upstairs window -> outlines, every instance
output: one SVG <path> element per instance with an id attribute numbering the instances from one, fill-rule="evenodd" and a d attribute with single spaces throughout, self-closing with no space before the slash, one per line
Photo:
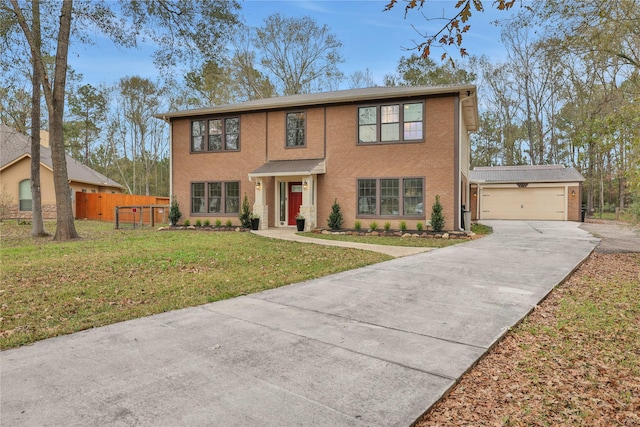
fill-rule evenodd
<path id="1" fill-rule="evenodd" d="M 196 120 L 191 122 L 191 152 L 201 152 L 238 151 L 240 148 L 240 132 L 239 117 L 232 118 L 220 118 L 204 120 Z"/>
<path id="2" fill-rule="evenodd" d="M 305 147 L 305 112 L 293 112 L 291 113 L 287 113 L 286 118 L 286 147 Z"/>
<path id="3" fill-rule="evenodd" d="M 358 112 L 358 144 L 405 142 L 421 141 L 424 139 L 423 128 L 424 120 L 423 103 L 412 103 L 388 104 L 383 105 L 359 107 Z"/>

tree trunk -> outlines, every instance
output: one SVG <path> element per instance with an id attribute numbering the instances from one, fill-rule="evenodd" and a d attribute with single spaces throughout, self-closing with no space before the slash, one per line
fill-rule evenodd
<path id="1" fill-rule="evenodd" d="M 40 88 L 41 82 L 41 78 L 40 71 L 36 64 L 35 60 L 32 60 L 32 105 L 31 118 L 32 122 L 31 133 L 31 176 L 32 210 L 32 237 L 38 237 L 47 236 L 44 227 L 42 212 L 42 208 L 40 178 L 40 143 L 41 113 L 40 104 L 41 92 Z M 34 33 L 34 49 L 40 51 L 41 42 L 40 37 L 40 18 L 39 1 L 34 0 L 32 4 L 33 23 Z"/>
<path id="2" fill-rule="evenodd" d="M 49 115 L 50 137 L 50 142 L 56 199 L 57 219 L 57 228 L 54 240 L 62 241 L 74 239 L 78 237 L 75 227 L 69 187 L 63 136 L 63 116 L 68 52 L 73 4 L 73 0 L 63 0 L 60 15 L 60 25 L 58 34 L 54 73 L 54 81 L 51 86 L 44 64 L 41 52 L 37 48 L 36 39 L 41 40 L 41 29 L 37 27 L 29 28 L 27 20 L 22 13 L 17 0 L 10 0 L 19 25 L 22 29 L 30 46 L 34 66 L 38 67 Z M 39 8 L 39 0 L 31 0 L 37 3 Z"/>
<path id="3" fill-rule="evenodd" d="M 54 240 L 63 241 L 79 238 L 75 227 L 71 196 L 68 178 L 66 158 L 63 137 L 64 100 L 66 80 L 67 62 L 73 2 L 72 0 L 65 0 L 62 5 L 55 63 L 55 71 L 53 89 L 51 100 L 48 104 L 50 125 L 50 143 L 51 147 L 57 212 L 57 227 Z"/>

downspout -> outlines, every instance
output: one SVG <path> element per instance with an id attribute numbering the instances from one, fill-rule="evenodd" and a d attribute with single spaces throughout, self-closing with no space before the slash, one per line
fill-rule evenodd
<path id="1" fill-rule="evenodd" d="M 461 208 L 459 197 L 461 189 L 461 182 L 460 159 L 462 149 L 461 132 L 462 134 L 460 119 L 462 115 L 461 110 L 464 101 L 474 98 L 475 94 L 471 95 L 470 91 L 467 91 L 467 97 L 460 99 L 458 94 L 456 97 L 457 104 L 455 121 L 456 125 L 456 139 L 457 143 L 456 162 L 457 177 L 456 194 L 455 196 L 458 204 L 456 211 L 458 218 L 457 222 L 459 230 L 464 231 L 464 228 L 462 227 Z M 467 176 L 467 183 L 466 181 L 467 188 L 465 200 L 465 210 L 471 210 L 470 201 L 471 203 L 470 192 L 470 185 L 469 176 Z M 469 140 L 469 148 L 471 143 Z"/>
<path id="2" fill-rule="evenodd" d="M 163 120 L 169 124 L 169 153 L 170 159 L 169 166 L 170 164 L 169 177 L 169 181 L 170 189 L 169 194 L 170 202 L 172 201 L 174 193 L 173 190 L 173 145 L 172 141 L 173 131 L 172 121 L 165 116 L 163 116 Z"/>

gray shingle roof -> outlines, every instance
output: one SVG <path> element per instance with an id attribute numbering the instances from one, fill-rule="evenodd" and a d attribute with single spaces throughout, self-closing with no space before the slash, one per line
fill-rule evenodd
<path id="1" fill-rule="evenodd" d="M 22 158 L 31 155 L 30 143 L 30 137 L 19 132 L 3 124 L 0 124 L 0 170 Z M 114 187 L 123 189 L 124 187 L 118 183 L 75 160 L 69 156 L 66 156 L 68 175 L 69 180 L 93 185 Z M 41 146 L 41 163 L 52 169 L 51 151 L 49 147 Z"/>
<path id="2" fill-rule="evenodd" d="M 475 182 L 498 183 L 520 183 L 543 182 L 583 182 L 585 179 L 575 168 L 562 165 L 527 165 L 523 166 L 505 166 L 483 167 L 475 167 L 470 173 L 470 181 Z"/>
<path id="3" fill-rule="evenodd" d="M 302 160 L 292 160 L 270 161 L 261 166 L 249 174 L 251 176 L 277 176 L 304 175 L 325 173 L 325 163 L 324 159 L 304 159 Z"/>
<path id="4" fill-rule="evenodd" d="M 233 104 L 186 110 L 161 113 L 153 116 L 166 120 L 173 118 L 200 116 L 204 115 L 248 112 L 277 109 L 314 106 L 345 103 L 363 102 L 404 97 L 422 96 L 448 94 L 459 94 L 461 98 L 466 98 L 465 107 L 470 108 L 472 113 L 467 120 L 474 122 L 467 124 L 475 131 L 477 119 L 477 109 L 475 96 L 476 90 L 476 85 L 444 85 L 442 86 L 414 86 L 392 87 L 375 87 L 285 96 L 249 101 Z M 469 99 L 466 95 L 468 91 L 472 95 Z"/>

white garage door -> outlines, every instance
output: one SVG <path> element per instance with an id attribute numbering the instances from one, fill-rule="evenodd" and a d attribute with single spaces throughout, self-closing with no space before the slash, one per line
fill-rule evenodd
<path id="1" fill-rule="evenodd" d="M 565 220 L 565 187 L 558 187 L 538 188 L 534 187 L 518 188 L 484 188 L 481 193 L 482 197 L 481 214 L 481 219 L 507 219 L 530 220 Z"/>

